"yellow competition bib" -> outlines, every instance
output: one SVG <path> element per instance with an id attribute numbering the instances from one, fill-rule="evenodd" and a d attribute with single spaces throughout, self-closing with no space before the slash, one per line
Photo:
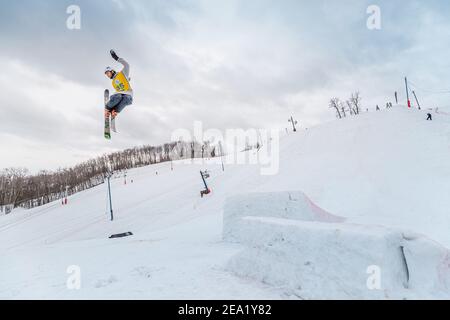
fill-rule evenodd
<path id="1" fill-rule="evenodd" d="M 130 90 L 130 85 L 128 80 L 123 73 L 124 72 L 121 72 L 117 74 L 117 76 L 113 79 L 112 84 L 113 88 L 114 87 L 117 92 L 125 92 Z"/>

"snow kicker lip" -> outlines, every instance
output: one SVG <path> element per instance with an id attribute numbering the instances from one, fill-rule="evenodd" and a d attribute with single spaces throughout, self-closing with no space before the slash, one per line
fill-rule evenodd
<path id="1" fill-rule="evenodd" d="M 224 208 L 223 225 L 223 239 L 232 242 L 239 238 L 240 223 L 243 217 L 249 216 L 268 217 L 291 219 L 301 221 L 319 222 L 328 223 L 342 223 L 346 221 L 346 218 L 334 215 L 321 208 L 312 201 L 306 194 L 301 191 L 284 191 L 280 192 L 274 192 L 250 193 L 229 197 L 226 201 Z"/>
<path id="2" fill-rule="evenodd" d="M 121 238 L 131 236 L 134 234 L 131 232 L 125 232 L 127 233 L 114 234 L 109 237 L 109 239 Z"/>

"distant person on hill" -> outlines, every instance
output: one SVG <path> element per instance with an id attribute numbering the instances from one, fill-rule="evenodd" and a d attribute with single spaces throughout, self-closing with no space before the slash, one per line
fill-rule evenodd
<path id="1" fill-rule="evenodd" d="M 425 120 L 429 121 L 432 121 L 432 114 L 430 113 L 427 114 L 427 119 Z"/>

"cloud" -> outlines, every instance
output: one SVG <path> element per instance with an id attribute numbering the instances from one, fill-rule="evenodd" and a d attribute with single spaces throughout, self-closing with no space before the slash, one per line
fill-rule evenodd
<path id="1" fill-rule="evenodd" d="M 3 117 L 0 133 L 1 152 L 0 167 L 16 164 L 49 169 L 78 162 L 103 153 L 142 144 L 159 144 L 167 141 L 176 128 L 191 128 L 195 120 L 202 120 L 205 128 L 286 127 L 288 116 L 293 115 L 306 127 L 335 118 L 326 105 L 332 96 L 346 98 L 353 90 L 361 90 L 364 105 L 371 108 L 393 100 L 393 91 L 398 90 L 403 100 L 403 76 L 408 75 L 413 83 L 426 88 L 450 88 L 450 83 L 447 79 L 450 27 L 447 21 L 450 5 L 445 1 L 410 1 L 406 4 L 393 1 L 378 1 L 382 14 L 382 30 L 372 32 L 366 28 L 366 9 L 373 1 L 350 0 L 335 2 L 326 1 L 270 0 L 228 1 L 198 0 L 194 1 L 86 0 L 77 1 L 82 13 L 82 29 L 73 31 L 66 29 L 66 9 L 73 1 L 25 1 L 3 3 L 0 18 L 2 33 L 2 50 L 0 54 L 0 84 L 2 88 L 0 111 Z M 135 91 L 134 104 L 126 108 L 118 121 L 119 133 L 110 144 L 102 138 L 102 90 L 111 85 L 102 73 L 106 65 L 118 66 L 107 54 L 112 47 L 131 63 L 132 85 Z M 425 106 L 445 105 L 448 97 L 416 89 Z M 3 150 L 14 150 L 5 155 Z"/>

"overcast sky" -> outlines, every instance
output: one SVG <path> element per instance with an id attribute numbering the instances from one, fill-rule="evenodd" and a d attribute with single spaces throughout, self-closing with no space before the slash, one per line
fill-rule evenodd
<path id="1" fill-rule="evenodd" d="M 416 1 L 393 0 L 385 1 L 345 0 L 341 1 L 271 0 L 83 0 L 79 1 L 29 0 L 8 1 L 0 0 L 0 117 L 0 168 L 24 166 L 34 171 L 68 166 L 107 152 L 144 144 L 156 145 L 170 140 L 172 132 L 179 128 L 191 129 L 195 120 L 202 121 L 205 129 L 288 127 L 287 118 L 293 114 L 304 128 L 333 119 L 334 115 L 328 108 L 329 99 L 335 96 L 345 99 L 354 90 L 361 90 L 364 106 L 371 108 L 394 100 L 393 93 L 396 89 L 404 101 L 403 78 L 406 74 L 416 86 L 416 91 L 425 106 L 449 107 L 450 94 L 438 94 L 432 91 L 450 90 L 450 22 L 450 2 L 446 0 Z M 108 55 L 112 47 L 131 64 L 131 80 L 135 93 L 134 104 L 126 108 L 118 121 L 119 134 L 109 141 L 103 139 L 103 90 L 111 85 L 103 73 L 105 66 L 119 67 Z M 73 3 L 81 8 L 81 30 L 68 30 L 66 8 Z M 378 5 L 381 10 L 381 30 L 369 30 L 366 26 L 368 5 Z"/>

